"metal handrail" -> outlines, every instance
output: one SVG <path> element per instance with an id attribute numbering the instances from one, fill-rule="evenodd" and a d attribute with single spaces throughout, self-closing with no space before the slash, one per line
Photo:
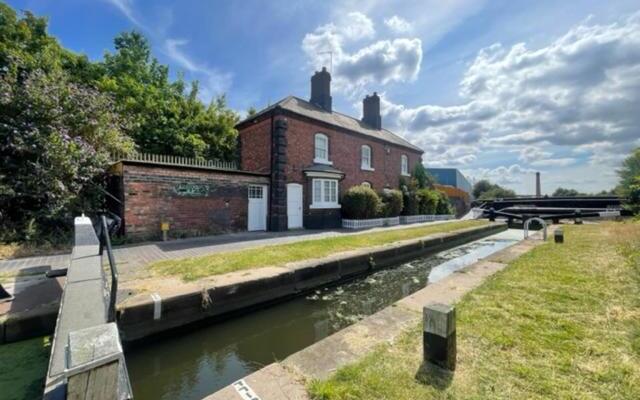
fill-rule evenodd
<path id="1" fill-rule="evenodd" d="M 118 283 L 119 277 L 116 264 L 113 255 L 109 232 L 106 216 L 102 215 L 101 218 L 103 242 L 103 248 L 106 247 L 108 260 L 109 260 L 111 275 L 111 285 L 108 314 L 107 317 L 109 322 L 116 322 L 116 306 Z"/>

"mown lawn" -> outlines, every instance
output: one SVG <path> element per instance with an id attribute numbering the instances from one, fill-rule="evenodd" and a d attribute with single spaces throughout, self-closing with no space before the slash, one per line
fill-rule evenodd
<path id="1" fill-rule="evenodd" d="M 606 223 L 598 225 L 566 226 L 564 245 L 545 244 L 517 259 L 506 269 L 466 296 L 457 306 L 458 365 L 452 377 L 435 376 L 421 368 L 422 341 L 421 326 L 417 326 L 394 344 L 381 346 L 358 363 L 342 368 L 329 379 L 310 383 L 309 390 L 314 399 L 573 399 L 640 399 L 640 223 Z"/>
<path id="2" fill-rule="evenodd" d="M 37 399 L 42 397 L 44 381 L 47 369 L 50 347 L 49 337 L 42 337 L 34 339 L 8 344 L 0 345 L 0 400 L 6 400 Z"/>
<path id="3" fill-rule="evenodd" d="M 186 282 L 213 275 L 252 268 L 281 265 L 290 262 L 322 257 L 341 252 L 386 244 L 409 239 L 417 238 L 436 233 L 441 233 L 488 224 L 486 221 L 459 221 L 449 223 L 429 225 L 419 227 L 359 234 L 304 241 L 294 243 L 268 246 L 238 251 L 225 252 L 201 257 L 162 261 L 151 264 L 148 268 L 153 271 L 162 275 L 172 275 L 181 277 Z"/>

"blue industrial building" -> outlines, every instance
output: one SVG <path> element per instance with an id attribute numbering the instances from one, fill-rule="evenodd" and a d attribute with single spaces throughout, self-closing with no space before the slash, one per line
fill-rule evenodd
<path id="1" fill-rule="evenodd" d="M 427 172 L 434 177 L 437 183 L 444 185 L 447 185 L 455 187 L 466 192 L 472 197 L 472 185 L 468 180 L 458 169 L 454 168 L 432 168 L 426 167 Z"/>

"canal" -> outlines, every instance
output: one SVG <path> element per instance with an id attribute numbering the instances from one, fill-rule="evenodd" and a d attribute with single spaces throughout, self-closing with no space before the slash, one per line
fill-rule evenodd
<path id="1" fill-rule="evenodd" d="M 322 288 L 304 296 L 232 319 L 187 332 L 178 332 L 175 336 L 153 341 L 145 345 L 139 345 L 127 352 L 126 357 L 135 399 L 200 399 L 276 360 L 280 360 L 386 307 L 404 297 L 450 274 L 522 239 L 522 230 L 509 230 L 499 234 L 426 257 L 421 258 L 337 285 Z"/>

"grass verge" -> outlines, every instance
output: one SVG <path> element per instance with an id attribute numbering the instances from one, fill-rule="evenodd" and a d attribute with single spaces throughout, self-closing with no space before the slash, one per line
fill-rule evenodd
<path id="1" fill-rule="evenodd" d="M 467 296 L 457 305 L 458 367 L 452 376 L 435 375 L 421 364 L 422 348 L 421 325 L 402 335 L 394 345 L 382 345 L 359 362 L 340 369 L 329 380 L 312 382 L 308 388 L 313 398 L 325 400 L 350 399 L 640 399 L 640 223 L 606 223 L 597 225 L 565 226 L 565 245 L 547 243 L 522 256 Z"/>
<path id="2" fill-rule="evenodd" d="M 44 381 L 47 369 L 48 359 L 50 352 L 50 340 L 48 336 L 9 344 L 0 345 L 0 399 L 6 400 L 33 399 L 41 398 L 43 390 Z"/>
<path id="3" fill-rule="evenodd" d="M 421 237 L 432 234 L 449 232 L 460 229 L 485 225 L 487 221 L 459 221 L 404 229 L 400 229 L 334 237 L 261 247 L 239 251 L 217 253 L 209 256 L 162 261 L 151 264 L 148 268 L 153 271 L 162 275 L 172 275 L 181 277 L 184 281 L 191 281 L 208 276 L 252 268 L 281 265 L 290 262 L 323 257 L 341 252 L 386 244 L 399 241 Z"/>
<path id="4" fill-rule="evenodd" d="M 55 244 L 46 243 L 37 245 L 26 243 L 0 243 L 0 260 L 14 259 L 17 258 L 45 255 L 65 254 L 71 251 L 70 245 L 66 244 Z"/>

